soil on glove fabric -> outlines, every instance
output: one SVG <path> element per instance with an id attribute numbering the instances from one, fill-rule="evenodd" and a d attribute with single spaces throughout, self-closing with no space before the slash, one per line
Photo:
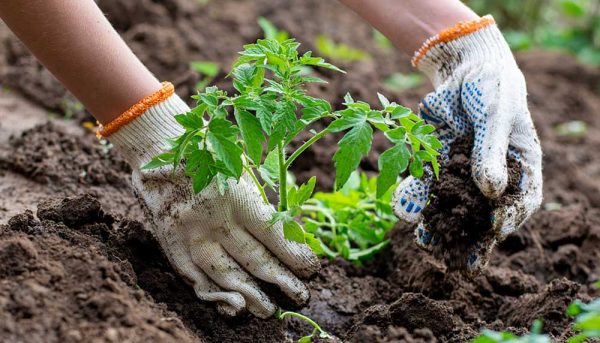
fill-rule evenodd
<path id="1" fill-rule="evenodd" d="M 154 238 L 129 186 L 130 171 L 116 151 L 98 142 L 90 131 L 81 128 L 80 122 L 90 117 L 75 112 L 75 120 L 50 119 L 46 111 L 63 111 L 73 100 L 6 29 L 0 25 L 0 79 L 5 90 L 0 95 L 0 341 L 37 342 L 190 341 L 225 342 L 289 342 L 311 331 L 308 326 L 295 320 L 261 320 L 247 316 L 232 319 L 220 317 L 213 304 L 199 301 L 191 288 L 172 269 Z M 534 319 L 545 318 L 545 330 L 561 341 L 569 334 L 569 319 L 563 314 L 572 298 L 587 300 L 599 294 L 590 284 L 600 278 L 600 114 L 600 70 L 577 63 L 572 57 L 551 52 L 526 52 L 516 57 L 527 79 L 530 109 L 544 150 L 544 205 L 521 229 L 497 245 L 486 271 L 472 280 L 450 271 L 444 263 L 413 245 L 413 226 L 401 222 L 389 235 L 392 244 L 364 269 L 341 260 L 325 261 L 319 274 L 308 282 L 312 299 L 302 311 L 345 342 L 466 342 L 484 327 L 526 332 Z M 394 72 L 410 72 L 408 58 L 380 48 L 373 42 L 371 28 L 335 2 L 311 0 L 307 1 L 212 1 L 204 5 L 188 0 L 146 0 L 132 1 L 100 0 L 99 5 L 133 49 L 161 79 L 174 81 L 181 96 L 188 99 L 199 76 L 188 70 L 190 60 L 217 60 L 225 75 L 240 46 L 261 36 L 255 17 L 263 15 L 301 41 L 305 50 L 313 49 L 314 37 L 322 32 L 336 41 L 371 52 L 372 59 L 342 64 L 348 75 L 319 71 L 329 84 L 311 88 L 311 94 L 337 101 L 348 91 L 376 106 L 381 80 Z M 322 190 L 330 187 L 334 178 L 331 156 L 336 148 L 333 137 L 318 142 L 293 169 L 301 181 L 317 174 Z M 405 91 L 382 90 L 391 100 L 416 108 L 418 100 L 432 89 L 427 84 Z M 554 126 L 572 120 L 586 121 L 588 128 L 584 138 L 558 136 Z M 386 148 L 383 137 L 375 136 L 373 156 L 361 164 L 363 171 L 376 171 L 376 155 Z"/>
<path id="2" fill-rule="evenodd" d="M 471 253 L 476 252 L 482 256 L 487 252 L 482 250 L 481 242 L 494 242 L 496 234 L 492 230 L 491 215 L 494 209 L 503 204 L 510 204 L 518 192 L 518 186 L 521 174 L 518 162 L 512 158 L 508 160 L 508 184 L 501 198 L 492 200 L 485 197 L 471 177 L 471 171 L 470 156 L 473 144 L 471 139 L 464 137 L 456 140 L 452 146 L 448 163 L 444 167 L 439 179 L 435 181 L 431 188 L 431 197 L 430 202 L 423 212 L 424 224 L 432 236 L 430 244 L 433 255 L 444 262 L 450 271 L 465 270 Z"/>

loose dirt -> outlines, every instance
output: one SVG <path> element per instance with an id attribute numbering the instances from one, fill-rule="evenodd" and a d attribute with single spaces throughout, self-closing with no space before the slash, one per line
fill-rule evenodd
<path id="1" fill-rule="evenodd" d="M 469 137 L 456 139 L 451 148 L 449 161 L 444 167 L 439 179 L 435 181 L 431 188 L 432 196 L 428 205 L 423 211 L 424 223 L 431 235 L 430 242 L 433 255 L 444 262 L 450 271 L 465 271 L 471 254 L 476 253 L 483 258 L 487 257 L 486 247 L 493 243 L 496 235 L 492 230 L 491 215 L 494 209 L 500 206 L 512 203 L 518 191 L 518 186 L 521 175 L 520 167 L 514 159 L 508 159 L 508 185 L 502 196 L 498 199 L 491 200 L 485 197 L 471 177 L 470 155 L 473 144 Z"/>
<path id="2" fill-rule="evenodd" d="M 74 121 L 50 120 L 36 114 L 35 120 L 21 120 L 34 103 L 54 112 L 72 108 L 72 98 L 28 53 L 25 48 L 0 25 L 0 79 L 5 90 L 0 97 L 0 192 L 0 323 L 1 340 L 35 342 L 136 341 L 287 342 L 309 332 L 307 325 L 295 321 L 261 320 L 249 317 L 230 319 L 219 317 L 212 304 L 199 301 L 190 287 L 173 271 L 151 234 L 129 187 L 129 170 L 117 152 L 97 142 L 92 133 L 79 127 L 90 116 L 74 111 Z M 486 272 L 472 280 L 448 270 L 444 263 L 413 246 L 413 226 L 401 223 L 388 236 L 393 242 L 370 266 L 360 269 L 340 260 L 323 261 L 323 270 L 309 283 L 312 298 L 302 311 L 345 342 L 465 342 L 484 327 L 525 332 L 535 318 L 545 318 L 545 330 L 561 340 L 569 333 L 565 307 L 575 296 L 585 300 L 599 293 L 589 285 L 600 277 L 600 115 L 600 71 L 577 63 L 572 57 L 548 52 L 528 52 L 517 56 L 528 82 L 530 107 L 544 150 L 544 205 L 521 229 L 497 246 Z M 254 19 L 261 14 L 299 39 L 305 49 L 313 49 L 314 36 L 323 33 L 336 40 L 371 52 L 371 60 L 340 64 L 349 74 L 322 73 L 330 83 L 310 90 L 315 95 L 338 100 L 347 90 L 374 105 L 382 79 L 395 71 L 410 72 L 407 58 L 374 45 L 371 29 L 353 14 L 330 1 L 222 1 L 203 4 L 185 0 L 133 1 L 101 0 L 99 5 L 139 56 L 161 79 L 174 80 L 181 95 L 188 99 L 199 76 L 189 71 L 188 63 L 193 60 L 213 60 L 220 63 L 223 77 L 240 46 L 261 36 Z M 322 178 L 319 187 L 328 188 L 334 179 L 330 162 L 336 142 L 325 139 L 308 152 L 306 162 L 296 164 L 294 172 L 303 180 L 312 174 Z M 588 123 L 587 136 L 580 138 L 559 137 L 553 127 L 571 119 Z M 431 86 L 425 85 L 403 92 L 384 91 L 389 99 L 414 107 Z M 365 171 L 376 171 L 375 157 L 360 165 Z M 379 136 L 373 145 L 376 153 L 386 147 Z"/>

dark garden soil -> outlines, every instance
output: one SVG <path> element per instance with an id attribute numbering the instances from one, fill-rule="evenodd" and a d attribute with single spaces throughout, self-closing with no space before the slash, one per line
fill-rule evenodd
<path id="1" fill-rule="evenodd" d="M 5 89 L 0 95 L 0 341 L 35 342 L 201 341 L 216 342 L 286 342 L 308 332 L 308 327 L 293 320 L 261 320 L 249 317 L 229 319 L 220 317 L 212 304 L 199 301 L 192 290 L 171 268 L 153 237 L 129 188 L 129 170 L 116 151 L 98 143 L 91 132 L 81 128 L 81 122 L 90 118 L 73 106 L 72 98 L 4 28 L 0 26 L 0 81 Z M 581 65 L 569 56 L 547 52 L 530 52 L 516 56 L 528 82 L 530 107 L 544 150 L 544 205 L 522 228 L 498 245 L 485 272 L 472 280 L 448 270 L 444 263 L 414 246 L 412 227 L 401 223 L 389 234 L 392 244 L 370 265 L 361 269 L 340 260 L 324 261 L 322 270 L 309 284 L 312 296 L 308 306 L 301 310 L 345 342 L 465 342 L 483 327 L 524 332 L 536 318 L 545 318 L 545 329 L 559 340 L 569 334 L 565 308 L 572 299 L 599 296 L 590 284 L 600 278 L 600 70 Z M 347 91 L 374 104 L 383 79 L 395 71 L 410 72 L 407 58 L 374 45 L 371 28 L 333 1 L 211 1 L 204 5 L 188 0 L 100 0 L 100 6 L 133 49 L 159 78 L 174 81 L 181 95 L 188 98 L 198 77 L 188 69 L 192 60 L 217 60 L 225 72 L 242 44 L 261 37 L 255 18 L 262 14 L 300 40 L 305 49 L 313 49 L 313 38 L 320 33 L 372 53 L 372 59 L 344 64 L 347 76 L 323 72 L 330 84 L 313 88 L 312 94 L 338 100 Z M 302 179 L 317 174 L 322 189 L 330 187 L 334 176 L 330 158 L 336 148 L 333 137 L 317 144 L 293 170 Z M 554 129 L 557 124 L 578 119 L 588 123 L 587 136 L 579 138 L 559 137 Z M 383 89 L 392 100 L 413 107 L 430 88 L 426 85 L 401 92 Z M 71 109 L 75 120 L 48 120 L 45 111 L 60 112 Z M 360 166 L 367 171 L 376 171 L 376 153 Z M 375 139 L 374 152 L 384 151 L 383 140 Z"/>
<path id="2" fill-rule="evenodd" d="M 486 256 L 485 247 L 492 243 L 496 236 L 493 231 L 490 216 L 494 208 L 511 203 L 518 192 L 518 186 L 520 178 L 520 167 L 517 161 L 511 158 L 508 162 L 508 183 L 506 189 L 501 197 L 493 200 L 485 197 L 471 177 L 470 153 L 473 145 L 471 137 L 464 137 L 456 140 L 451 147 L 449 162 L 445 165 L 438 181 L 434 183 L 431 189 L 432 196 L 428 205 L 423 211 L 424 223 L 431 235 L 431 246 L 433 255 L 444 262 L 450 271 L 456 271 L 465 270 L 470 254 L 476 251 L 482 256 Z"/>

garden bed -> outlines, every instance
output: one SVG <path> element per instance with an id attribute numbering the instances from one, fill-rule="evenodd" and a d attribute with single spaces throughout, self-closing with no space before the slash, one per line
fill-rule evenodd
<path id="1" fill-rule="evenodd" d="M 293 320 L 220 317 L 212 304 L 199 301 L 192 290 L 176 275 L 149 232 L 141 210 L 129 188 L 129 169 L 115 151 L 99 144 L 80 124 L 90 118 L 75 110 L 74 119 L 46 121 L 43 111 L 32 111 L 36 106 L 63 112 L 72 99 L 1 26 L 0 43 L 5 48 L 0 58 L 0 79 L 11 92 L 0 94 L 0 225 L 0 286 L 0 337 L 8 341 L 89 341 L 96 337 L 102 341 L 162 341 L 279 342 L 301 337 L 309 328 Z M 559 339 L 568 333 L 569 321 L 564 312 L 569 302 L 578 297 L 584 300 L 597 295 L 590 284 L 600 278 L 600 115 L 600 71 L 579 64 L 571 57 L 548 52 L 529 52 L 516 58 L 528 82 L 530 107 L 544 150 L 544 204 L 522 229 L 497 246 L 486 272 L 472 280 L 448 271 L 445 265 L 414 246 L 411 226 L 400 222 L 390 234 L 391 244 L 367 268 L 358 268 L 341 260 L 323 261 L 323 269 L 309 284 L 312 298 L 302 311 L 343 341 L 465 342 L 484 327 L 525 332 L 536 318 L 545 318 L 545 330 Z M 139 56 L 162 79 L 175 81 L 179 93 L 188 99 L 198 78 L 187 65 L 194 60 L 217 60 L 225 72 L 241 46 L 262 36 L 255 18 L 262 14 L 303 43 L 303 49 L 314 49 L 312 42 L 319 33 L 369 52 L 373 58 L 341 65 L 348 75 L 323 72 L 330 84 L 313 88 L 312 93 L 330 100 L 340 99 L 347 91 L 374 104 L 383 79 L 396 71 L 411 71 L 406 58 L 375 45 L 370 28 L 336 3 L 317 1 L 218 1 L 202 6 L 190 1 L 100 1 L 99 5 Z M 321 189 L 331 189 L 334 175 L 331 157 L 336 148 L 333 139 L 326 138 L 315 145 L 293 169 L 301 181 L 318 174 Z M 389 99 L 413 107 L 429 89 L 426 85 L 404 91 L 382 90 Z M 575 120 L 587 122 L 587 135 L 578 138 L 557 135 L 556 125 Z M 367 172 L 376 170 L 376 154 L 360 165 Z M 376 137 L 372 148 L 379 153 L 386 148 L 384 140 Z"/>

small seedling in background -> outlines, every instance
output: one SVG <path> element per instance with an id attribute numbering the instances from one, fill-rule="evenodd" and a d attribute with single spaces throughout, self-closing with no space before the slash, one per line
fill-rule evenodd
<path id="1" fill-rule="evenodd" d="M 577 332 L 576 336 L 569 338 L 568 343 L 579 343 L 584 342 L 590 338 L 600 338 L 600 298 L 597 298 L 586 304 L 579 300 L 576 300 L 570 304 L 567 310 L 568 315 L 575 318 L 573 325 L 572 324 L 573 331 Z M 600 280 L 595 283 L 596 288 L 600 288 Z"/>
<path id="2" fill-rule="evenodd" d="M 354 172 L 342 189 L 336 192 L 318 192 L 302 206 L 302 218 L 304 222 L 306 231 L 312 234 L 321 241 L 322 249 L 316 252 L 321 255 L 331 258 L 338 256 L 360 265 L 363 262 L 369 260 L 389 243 L 385 238 L 385 234 L 393 228 L 398 219 L 394 214 L 391 205 L 393 186 L 381 197 L 377 198 L 377 178 L 368 178 L 366 174 Z"/>
<path id="3" fill-rule="evenodd" d="M 559 124 L 555 127 L 555 131 L 558 136 L 563 136 L 567 137 L 578 138 L 585 137 L 587 133 L 587 125 L 584 121 L 574 120 L 576 121 L 571 121 Z"/>
<path id="4" fill-rule="evenodd" d="M 375 42 L 381 49 L 386 50 L 391 50 L 393 46 L 393 45 L 390 40 L 386 37 L 380 32 L 374 29 L 373 30 L 373 38 Z"/>
<path id="5" fill-rule="evenodd" d="M 263 17 L 258 17 L 258 24 L 262 29 L 264 34 L 264 38 L 268 39 L 272 39 L 277 41 L 282 42 L 289 39 L 289 33 L 285 31 L 279 29 L 270 21 Z"/>
<path id="6" fill-rule="evenodd" d="M 408 89 L 420 86 L 425 82 L 424 78 L 421 74 L 415 73 L 404 74 L 402 73 L 395 73 L 387 77 L 383 82 L 384 87 L 389 90 L 399 92 Z"/>
<path id="7" fill-rule="evenodd" d="M 529 334 L 522 336 L 518 336 L 512 333 L 506 331 L 498 332 L 486 329 L 477 337 L 470 342 L 473 343 L 550 343 L 552 342 L 549 336 L 541 333 L 543 325 L 542 320 L 535 320 Z"/>
<path id="8" fill-rule="evenodd" d="M 600 338 L 600 298 L 597 298 L 586 304 L 579 300 L 575 300 L 567 307 L 567 316 L 575 317 L 572 326 L 573 332 L 577 333 L 576 335 L 567 339 L 566 343 L 581 343 L 589 341 L 589 339 L 596 339 Z M 512 333 L 506 331 L 500 332 L 484 329 L 480 335 L 472 340 L 471 343 L 549 343 L 553 342 L 549 336 L 541 333 L 543 324 L 542 320 L 536 320 L 532 326 L 531 333 L 524 336 L 517 336 Z M 600 288 L 600 280 L 595 283 L 596 288 Z"/>
<path id="9" fill-rule="evenodd" d="M 335 190 L 341 189 L 370 150 L 374 129 L 382 131 L 392 146 L 380 155 L 379 164 L 380 175 L 377 179 L 376 194 L 379 199 L 396 183 L 399 174 L 407 170 L 417 178 L 422 176 L 424 164 L 430 164 L 437 176 L 439 169 L 437 158 L 441 144 L 433 133 L 434 127 L 426 123 L 409 109 L 390 101 L 379 93 L 382 109 L 372 109 L 368 103 L 354 100 L 348 93 L 344 98 L 344 109 L 333 111 L 331 104 L 325 100 L 307 95 L 305 88 L 308 83 L 324 81 L 318 78 L 301 74 L 302 68 L 307 66 L 329 69 L 340 72 L 339 68 L 308 52 L 302 54 L 298 53 L 299 43 L 292 39 L 281 42 L 274 39 L 260 39 L 256 43 L 245 45 L 231 72 L 233 86 L 238 94 L 230 95 L 215 87 L 209 87 L 194 97 L 198 104 L 189 112 L 174 117 L 185 130 L 184 134 L 169 141 L 171 149 L 151 160 L 144 168 L 149 169 L 171 164 L 175 171 L 185 159 L 185 174 L 191 178 L 194 191 L 198 194 L 215 179 L 221 194 L 228 188 L 228 179 L 239 180 L 244 172 L 256 185 L 264 201 L 268 203 L 264 188 L 269 187 L 279 190 L 279 202 L 271 223 L 282 222 L 285 237 L 290 240 L 307 244 L 317 251 L 322 248 L 321 243 L 312 233 L 306 232 L 295 218 L 302 214 L 302 207 L 312 195 L 316 181 L 314 177 L 304 184 L 297 186 L 288 183 L 288 171 L 294 160 L 319 139 L 331 133 L 345 133 L 338 143 L 338 149 L 333 157 L 336 171 Z M 293 151 L 289 149 L 291 142 L 302 132 L 308 130 L 313 136 Z M 320 131 L 309 130 L 309 125 L 326 118 L 331 123 Z M 234 113 L 235 123 L 230 121 L 228 113 Z M 261 176 L 263 182 L 259 181 L 255 173 Z"/>
<path id="10" fill-rule="evenodd" d="M 214 62 L 208 61 L 195 61 L 190 63 L 191 69 L 198 73 L 201 78 L 196 84 L 196 89 L 200 91 L 205 89 L 214 79 L 218 74 L 220 69 L 218 64 Z"/>
<path id="11" fill-rule="evenodd" d="M 290 311 L 284 311 L 279 308 L 275 315 L 276 318 L 282 320 L 286 317 L 293 317 L 298 318 L 309 324 L 314 328 L 311 334 L 301 337 L 296 343 L 308 343 L 313 342 L 313 339 L 317 337 L 321 339 L 329 339 L 334 338 L 321 328 L 315 321 L 308 317 L 299 313 Z"/>
<path id="12" fill-rule="evenodd" d="M 324 35 L 320 35 L 316 37 L 316 38 L 314 43 L 318 53 L 321 55 L 331 59 L 335 61 L 344 62 L 349 62 L 362 60 L 366 59 L 370 59 L 371 57 L 367 52 L 359 49 L 349 47 L 349 46 L 343 43 L 336 43 L 328 37 Z"/>

